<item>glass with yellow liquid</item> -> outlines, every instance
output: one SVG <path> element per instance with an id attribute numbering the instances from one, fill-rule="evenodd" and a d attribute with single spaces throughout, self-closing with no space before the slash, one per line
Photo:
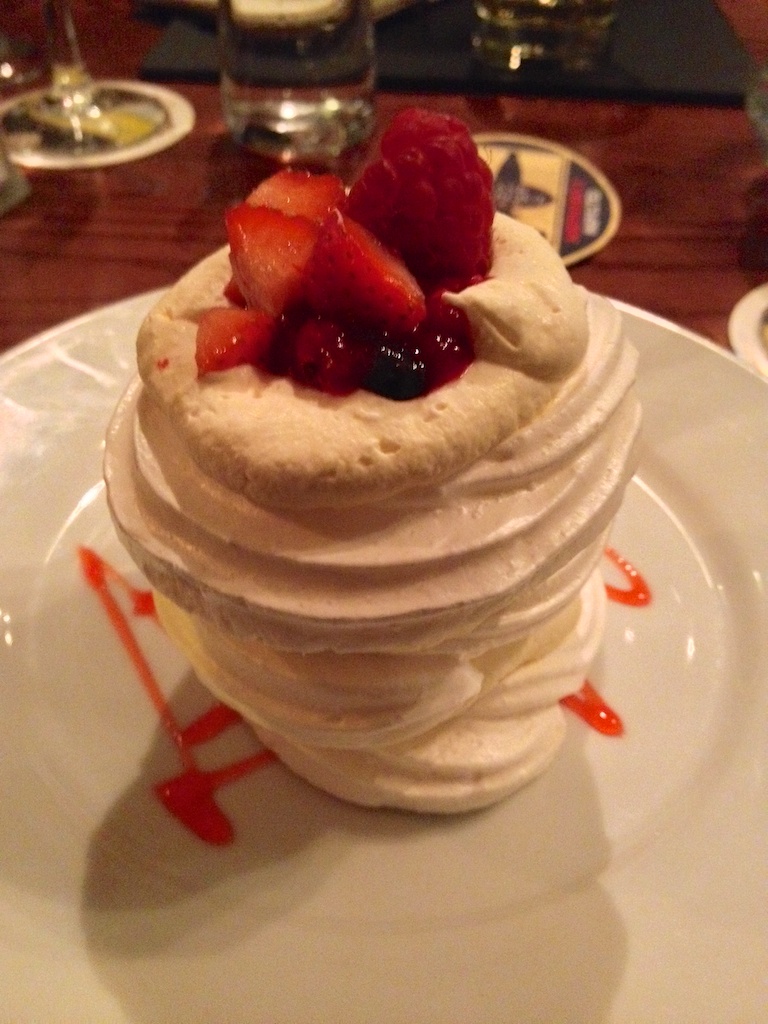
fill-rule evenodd
<path id="1" fill-rule="evenodd" d="M 550 63 L 575 71 L 588 70 L 597 64 L 605 52 L 615 15 L 616 0 L 475 0 L 476 25 L 473 37 L 473 48 L 477 57 L 487 65 L 515 72 L 532 63 L 539 65 Z"/>

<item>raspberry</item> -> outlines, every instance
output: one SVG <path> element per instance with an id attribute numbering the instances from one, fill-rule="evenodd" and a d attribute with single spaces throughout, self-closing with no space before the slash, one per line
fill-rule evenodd
<path id="1" fill-rule="evenodd" d="M 423 110 L 405 110 L 396 116 L 382 140 L 380 159 L 369 166 L 351 189 L 346 208 L 348 214 L 366 227 L 387 246 L 401 255 L 408 267 L 425 290 L 449 279 L 465 282 L 474 276 L 484 276 L 489 269 L 491 227 L 494 211 L 491 172 L 479 155 L 467 127 L 455 118 Z"/>
<path id="2" fill-rule="evenodd" d="M 340 396 L 348 394 L 361 387 L 374 357 L 373 349 L 359 338 L 350 339 L 344 329 L 332 321 L 317 317 L 308 319 L 296 330 L 292 340 L 293 348 L 289 375 L 297 382 L 329 394 Z"/>
<path id="3" fill-rule="evenodd" d="M 396 159 L 400 153 L 420 150 L 423 145 L 431 140 L 452 137 L 463 143 L 469 142 L 469 149 L 474 152 L 475 148 L 465 124 L 457 118 L 420 108 L 410 108 L 402 111 L 393 118 L 381 142 L 381 154 L 389 159 Z"/>

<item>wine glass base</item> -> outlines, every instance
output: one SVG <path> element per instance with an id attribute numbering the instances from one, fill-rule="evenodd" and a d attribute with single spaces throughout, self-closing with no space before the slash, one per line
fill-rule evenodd
<path id="1" fill-rule="evenodd" d="M 16 97 L 0 106 L 0 126 L 4 134 L 9 157 L 15 164 L 30 168 L 67 169 L 101 167 L 146 157 L 174 144 L 192 129 L 195 117 L 191 104 L 179 94 L 158 86 L 130 81 L 114 80 L 94 83 L 92 102 L 85 113 L 76 118 L 63 116 L 58 104 L 46 100 L 47 90 L 40 90 Z"/>

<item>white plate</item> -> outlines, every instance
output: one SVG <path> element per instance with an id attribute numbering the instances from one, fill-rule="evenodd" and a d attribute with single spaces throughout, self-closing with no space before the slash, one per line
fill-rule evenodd
<path id="1" fill-rule="evenodd" d="M 726 354 L 658 319 L 622 306 L 628 330 L 641 352 L 640 387 L 646 411 L 645 454 L 616 526 L 613 543 L 648 578 L 654 598 L 644 610 L 611 603 L 606 643 L 592 680 L 626 722 L 623 738 L 602 737 L 572 717 L 564 750 L 551 770 L 526 790 L 487 812 L 444 820 L 357 809 L 318 793 L 274 763 L 221 789 L 216 799 L 237 832 L 230 846 L 206 845 L 167 813 L 152 787 L 180 771 L 179 758 L 93 592 L 81 576 L 76 548 L 88 545 L 142 585 L 111 533 L 100 476 L 103 433 L 110 411 L 133 367 L 133 333 L 154 296 L 142 296 L 68 323 L 10 352 L 0 363 L 0 489 L 4 517 L 0 561 L 0 751 L 0 1018 L 7 1021 L 285 1024 L 452 1024 L 768 1022 L 768 907 L 766 877 L 768 822 L 768 530 L 768 386 Z M 152 621 L 135 618 L 120 604 L 179 721 L 187 724 L 211 704 Z M 202 766 L 223 765 L 258 749 L 240 724 L 196 752 Z"/>
<path id="2" fill-rule="evenodd" d="M 748 292 L 734 307 L 729 318 L 728 327 L 729 340 L 735 352 L 756 370 L 768 376 L 768 282 Z"/>

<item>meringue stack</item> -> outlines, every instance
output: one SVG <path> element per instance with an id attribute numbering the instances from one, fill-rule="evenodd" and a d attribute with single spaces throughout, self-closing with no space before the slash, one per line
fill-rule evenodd
<path id="1" fill-rule="evenodd" d="M 211 692 L 238 711 L 288 767 L 325 791 L 358 804 L 445 813 L 486 807 L 541 774 L 557 753 L 566 727 L 559 701 L 580 688 L 602 638 L 606 599 L 598 565 L 613 521 L 637 462 L 641 411 L 633 388 L 637 356 L 622 334 L 621 316 L 611 304 L 576 287 L 536 233 L 505 218 L 496 218 L 491 280 L 448 299 L 468 312 L 479 356 L 463 377 L 422 398 L 401 404 L 367 393 L 334 400 L 244 366 L 203 384 L 193 380 L 195 311 L 220 295 L 227 257 L 218 253 L 176 286 L 149 316 L 139 339 L 139 371 L 119 404 L 108 430 L 105 469 L 109 506 L 119 537 L 154 587 L 160 620 Z M 248 401 L 267 412 L 245 429 L 240 423 Z M 237 430 L 247 439 L 248 459 L 231 455 Z M 335 414 L 341 415 L 337 451 L 328 452 Z M 509 265 L 501 258 L 506 246 L 522 254 Z M 293 408 L 303 433 L 292 426 Z"/>

